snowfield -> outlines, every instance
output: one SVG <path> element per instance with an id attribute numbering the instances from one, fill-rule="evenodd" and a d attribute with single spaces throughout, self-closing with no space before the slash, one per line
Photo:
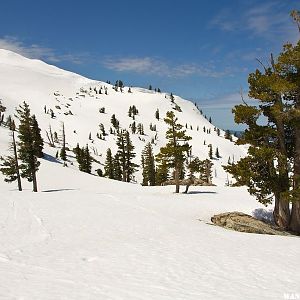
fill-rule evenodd
<path id="1" fill-rule="evenodd" d="M 215 214 L 228 211 L 239 211 L 253 215 L 269 209 L 262 206 L 242 188 L 225 187 L 226 174 L 222 170 L 221 165 L 234 155 L 236 159 L 245 154 L 246 148 L 235 145 L 213 131 L 213 125 L 203 118 L 190 102 L 176 96 L 176 101 L 183 110 L 178 115 L 184 123 L 212 128 L 212 134 L 205 134 L 201 131 L 188 130 L 193 137 L 194 152 L 203 159 L 207 157 L 207 145 L 203 145 L 203 139 L 219 148 L 222 158 L 214 161 L 215 166 L 213 182 L 217 185 L 210 187 L 190 187 L 190 194 L 174 194 L 174 187 L 143 187 L 138 184 L 128 184 L 79 172 L 70 152 L 68 167 L 64 167 L 55 157 L 57 149 L 45 146 L 45 155 L 38 173 L 38 193 L 31 192 L 31 184 L 23 180 L 24 192 L 18 192 L 15 184 L 6 184 L 0 174 L 0 299 L 37 300 L 77 299 L 106 300 L 177 300 L 222 299 L 280 299 L 300 295 L 300 239 L 296 237 L 274 236 L 240 233 L 213 226 L 209 219 Z M 75 95 L 82 85 L 90 86 L 92 81 L 38 61 L 28 60 L 8 51 L 0 50 L 0 97 L 11 113 L 21 100 L 27 100 L 45 132 L 50 123 L 54 130 L 59 131 L 61 121 L 65 122 L 69 146 L 88 143 L 98 149 L 97 159 L 104 163 L 106 148 L 112 147 L 116 137 L 108 136 L 106 141 L 88 141 L 88 132 L 95 130 L 100 120 L 98 108 L 104 105 L 110 111 L 103 121 L 108 127 L 111 114 L 114 110 L 121 123 L 127 125 L 132 121 L 127 115 L 129 105 L 136 105 L 145 124 L 153 122 L 156 108 L 160 108 L 162 116 L 172 105 L 163 95 L 148 92 L 134 88 L 132 94 L 115 93 L 109 86 L 109 95 L 100 105 L 96 100 L 76 99 L 72 105 L 73 115 L 60 114 L 56 111 L 57 119 L 51 119 L 43 110 L 44 105 L 53 107 L 56 102 L 54 92 L 58 90 L 65 95 Z M 0 155 L 7 153 L 9 138 L 8 130 L 0 126 Z M 156 150 L 163 144 L 165 125 L 159 120 Z M 133 141 L 139 154 L 145 143 L 134 136 Z M 151 138 L 151 132 L 147 129 L 146 142 Z"/>
<path id="2" fill-rule="evenodd" d="M 20 193 L 11 185 L 0 182 L 1 197 L 0 206 L 0 299 L 144 299 L 154 300 L 165 299 L 283 299 L 284 293 L 299 293 L 300 271 L 299 253 L 300 241 L 298 237 L 269 236 L 234 232 L 208 224 L 212 215 L 220 212 L 236 210 L 249 213 L 260 207 L 254 199 L 249 197 L 244 188 L 214 187 L 192 187 L 190 194 L 173 195 L 174 187 L 142 187 L 138 185 L 118 182 L 82 173 L 52 162 L 43 160 L 39 174 L 40 192 L 32 193 L 29 184 L 25 191 Z"/>

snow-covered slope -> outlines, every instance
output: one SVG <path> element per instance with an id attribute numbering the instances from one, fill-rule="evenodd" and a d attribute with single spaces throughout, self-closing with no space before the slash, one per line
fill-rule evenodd
<path id="1" fill-rule="evenodd" d="M 7 185 L 0 174 L 0 299 L 37 300 L 75 299 L 108 300 L 188 300 L 211 299 L 282 299 L 299 295 L 300 269 L 299 257 L 300 241 L 298 237 L 267 236 L 234 232 L 208 224 L 212 215 L 221 212 L 238 210 L 249 214 L 267 212 L 242 188 L 224 187 L 224 175 L 221 171 L 221 164 L 234 154 L 237 159 L 245 150 L 216 135 L 211 124 L 204 119 L 190 102 L 176 97 L 177 104 L 181 106 L 182 112 L 177 114 L 183 124 L 193 125 L 194 130 L 187 131 L 193 138 L 194 153 L 206 157 L 208 150 L 203 141 L 218 146 L 223 159 L 215 160 L 218 187 L 192 187 L 189 194 L 173 194 L 173 187 L 145 187 L 135 184 L 128 184 L 82 173 L 70 166 L 66 168 L 53 157 L 57 149 L 45 146 L 45 158 L 41 159 L 41 166 L 38 175 L 39 193 L 31 193 L 31 184 L 23 181 L 24 192 L 17 192 L 15 184 Z M 132 94 L 114 92 L 110 86 L 100 82 L 95 82 L 37 61 L 29 60 L 7 51 L 0 51 L 0 95 L 11 114 L 20 101 L 26 100 L 37 115 L 40 124 L 45 131 L 50 124 L 54 130 L 59 131 L 61 121 L 65 121 L 68 141 L 71 147 L 78 142 L 82 144 L 87 142 L 101 153 L 108 147 L 113 147 L 115 136 L 108 136 L 106 142 L 95 139 L 93 143 L 87 139 L 90 131 L 94 137 L 99 122 L 109 126 L 111 114 L 115 113 L 123 127 L 132 122 L 127 115 L 129 105 L 136 105 L 140 112 L 138 122 L 157 124 L 159 138 L 157 142 L 156 150 L 163 144 L 165 127 L 163 120 L 153 122 L 155 110 L 159 108 L 162 115 L 173 106 L 165 95 L 134 88 Z M 82 96 L 79 91 L 81 87 L 89 90 L 90 86 L 108 86 L 109 96 Z M 0 126 L 0 154 L 6 154 L 9 142 L 9 130 Z M 51 109 L 60 104 L 62 112 L 55 110 L 56 120 L 44 113 L 44 105 Z M 133 134 L 134 142 L 138 151 L 146 144 Z M 147 136 L 139 136 L 147 141 L 151 139 L 152 132 L 146 130 Z M 107 110 L 107 115 L 99 114 L 98 109 L 104 106 Z M 203 134 L 202 126 L 212 129 L 210 134 Z M 66 110 L 71 109 L 74 115 L 63 115 Z M 195 129 L 198 124 L 200 131 Z"/>
<path id="2" fill-rule="evenodd" d="M 103 164 L 105 159 L 106 150 L 110 147 L 114 153 L 116 149 L 115 143 L 116 136 L 108 133 L 111 126 L 111 116 L 115 114 L 122 128 L 128 129 L 133 120 L 128 114 L 129 107 L 135 105 L 139 112 L 135 119 L 136 124 L 143 123 L 145 135 L 130 135 L 137 152 L 136 163 L 140 164 L 140 154 L 146 143 L 156 137 L 154 148 L 156 154 L 165 143 L 165 132 L 167 127 L 163 120 L 167 111 L 173 110 L 176 114 L 181 124 L 188 127 L 187 134 L 192 137 L 193 154 L 203 159 L 208 157 L 208 145 L 212 144 L 214 153 L 217 147 L 222 158 L 214 160 L 214 174 L 217 178 L 213 179 L 217 183 L 224 184 L 226 175 L 221 166 L 228 163 L 228 158 L 238 159 L 245 154 L 246 148 L 235 144 L 225 139 L 223 130 L 219 137 L 214 129 L 214 125 L 204 118 L 194 104 L 175 95 L 175 103 L 181 108 L 182 112 L 174 111 L 175 104 L 171 102 L 169 94 L 155 92 L 140 88 L 131 88 L 132 93 L 128 93 L 128 87 L 123 88 L 123 92 L 116 92 L 111 85 L 98 81 L 91 80 L 70 72 L 65 71 L 37 60 L 28 59 L 7 50 L 0 50 L 0 98 L 8 109 L 7 114 L 13 114 L 15 109 L 22 101 L 26 101 L 36 115 L 42 130 L 44 140 L 48 141 L 44 132 L 50 127 L 60 135 L 62 121 L 65 125 L 67 142 L 70 150 L 78 144 L 83 145 L 88 144 L 93 151 L 95 158 Z M 108 134 L 104 141 L 97 138 L 100 123 L 104 124 L 105 130 Z M 160 120 L 155 119 L 155 112 L 159 108 Z M 150 124 L 157 126 L 155 131 L 150 131 Z M 105 113 L 99 113 L 100 107 L 105 107 Z M 204 132 L 203 127 L 211 131 L 211 135 Z M 51 118 L 50 109 L 55 113 L 55 118 Z M 141 181 L 140 172 L 136 179 Z M 102 95 L 98 94 L 101 86 L 102 90 Z M 109 95 L 103 94 L 106 88 Z M 89 139 L 90 132 L 92 140 Z"/>
<path id="3" fill-rule="evenodd" d="M 192 187 L 190 194 L 173 195 L 173 187 L 144 187 L 92 176 L 43 159 L 39 173 L 39 193 L 32 193 L 30 184 L 25 185 L 25 192 L 18 192 L 13 184 L 9 186 L 0 179 L 0 299 L 45 300 L 63 299 L 120 300 L 145 300 L 254 299 L 283 299 L 284 294 L 291 295 L 299 292 L 299 260 L 300 238 L 239 233 L 206 224 L 215 213 L 238 210 L 247 213 L 263 208 L 243 189 L 220 186 L 210 187 Z M 1 152 L 5 141 L 1 138 Z M 0 128 L 1 135 L 4 129 Z"/>

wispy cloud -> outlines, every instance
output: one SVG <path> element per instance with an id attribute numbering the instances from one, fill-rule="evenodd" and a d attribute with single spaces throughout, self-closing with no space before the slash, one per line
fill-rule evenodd
<path id="1" fill-rule="evenodd" d="M 232 109 L 235 105 L 242 104 L 242 100 L 241 95 L 239 92 L 235 92 L 237 93 L 233 93 L 221 96 L 213 97 L 210 99 L 199 101 L 201 108 L 206 109 Z M 247 93 L 243 93 L 243 98 L 246 103 L 250 105 L 256 105 L 258 101 L 248 98 Z"/>
<path id="2" fill-rule="evenodd" d="M 188 63 L 184 64 L 173 64 L 158 58 L 144 57 L 139 58 L 135 57 L 133 58 L 109 58 L 103 61 L 103 65 L 108 69 L 120 72 L 133 72 L 143 74 L 153 74 L 161 76 L 174 77 L 178 78 L 181 77 L 186 77 L 190 76 L 195 75 L 202 77 L 211 77 L 216 78 L 230 75 L 233 70 L 229 68 L 227 68 L 222 71 L 217 70 L 215 66 L 211 65 L 207 65 L 191 64 Z"/>
<path id="3" fill-rule="evenodd" d="M 250 8 L 244 7 L 244 10 L 240 14 L 227 10 L 220 11 L 211 21 L 209 25 L 214 28 L 218 28 L 223 31 L 230 31 L 235 32 L 247 31 L 254 36 L 258 36 L 263 37 L 269 40 L 272 40 L 280 38 L 285 42 L 295 42 L 300 38 L 296 28 L 292 23 L 287 11 L 283 9 L 279 1 L 273 1 L 260 4 Z"/>
<path id="4" fill-rule="evenodd" d="M 5 36 L 0 39 L 0 48 L 3 49 L 9 50 L 29 58 L 45 60 L 49 62 L 55 63 L 65 61 L 71 62 L 75 64 L 79 64 L 83 63 L 88 56 L 88 53 L 78 54 L 69 54 L 71 53 L 58 54 L 54 49 L 35 44 L 26 44 L 22 41 L 16 37 L 9 36 Z"/>

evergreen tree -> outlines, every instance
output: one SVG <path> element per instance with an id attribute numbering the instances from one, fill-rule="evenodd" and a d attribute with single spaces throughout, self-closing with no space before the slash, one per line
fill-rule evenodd
<path id="1" fill-rule="evenodd" d="M 5 108 L 2 104 L 1 98 L 0 100 L 0 127 L 2 125 L 4 118 L 4 113 L 6 110 L 6 106 Z"/>
<path id="2" fill-rule="evenodd" d="M 66 149 L 66 145 L 65 132 L 64 123 L 62 123 L 62 147 L 60 153 L 60 158 L 64 161 L 68 160 L 67 159 Z"/>
<path id="3" fill-rule="evenodd" d="M 159 113 L 159 109 L 157 109 L 155 113 L 155 117 L 158 121 L 160 118 Z"/>
<path id="4" fill-rule="evenodd" d="M 191 184 L 192 185 L 194 182 L 195 178 L 194 173 L 199 173 L 201 169 L 202 163 L 199 159 L 200 158 L 196 157 L 192 159 L 187 163 L 187 168 L 189 173 L 188 174 L 188 178 L 185 191 L 184 193 L 188 193 L 188 190 Z"/>
<path id="5" fill-rule="evenodd" d="M 207 184 L 211 184 L 212 182 L 212 169 L 213 163 L 208 159 L 201 161 L 200 168 L 200 179 Z"/>
<path id="6" fill-rule="evenodd" d="M 122 181 L 122 171 L 120 161 L 118 154 L 116 154 L 113 159 L 113 177 L 115 180 Z"/>
<path id="7" fill-rule="evenodd" d="M 231 141 L 232 141 L 232 136 L 230 132 L 231 131 L 227 129 L 225 132 L 225 137 L 224 135 L 225 139 L 227 139 Z"/>
<path id="8" fill-rule="evenodd" d="M 106 154 L 106 158 L 104 168 L 104 176 L 109 178 L 111 179 L 115 179 L 114 176 L 114 171 L 113 158 L 112 153 L 110 148 L 108 148 Z"/>
<path id="9" fill-rule="evenodd" d="M 165 161 L 169 168 L 174 168 L 174 176 L 176 187 L 176 193 L 179 193 L 180 183 L 179 185 L 180 176 L 187 153 L 189 151 L 190 147 L 187 142 L 191 137 L 185 135 L 186 130 L 182 130 L 183 126 L 178 123 L 178 119 L 172 111 L 168 111 L 164 120 L 169 127 L 166 133 L 166 138 L 168 141 L 166 145 L 160 149 L 160 153 L 157 156 L 157 160 L 161 162 L 161 161 Z"/>
<path id="10" fill-rule="evenodd" d="M 18 142 L 19 147 L 18 151 L 19 157 L 22 162 L 20 166 L 21 174 L 22 177 L 33 183 L 33 191 L 37 193 L 37 181 L 36 174 L 38 170 L 40 163 L 37 158 L 42 155 L 42 140 L 39 134 L 40 131 L 35 117 L 32 117 L 30 113 L 30 109 L 27 103 L 25 101 L 22 106 L 21 104 L 17 110 L 17 117 L 20 121 L 19 130 L 19 144 Z"/>
<path id="11" fill-rule="evenodd" d="M 258 201 L 264 204 L 269 204 L 275 198 L 275 204 L 273 214 L 275 222 L 279 227 L 300 233 L 300 127 L 299 123 L 300 95 L 299 83 L 300 79 L 300 41 L 294 46 L 289 44 L 284 46 L 283 51 L 276 61 L 271 54 L 270 67 L 264 67 L 264 71 L 257 70 L 249 75 L 249 96 L 260 101 L 259 107 L 250 106 L 245 103 L 237 106 L 233 110 L 236 122 L 246 124 L 248 128 L 246 129 L 243 137 L 239 139 L 239 143 L 247 143 L 251 145 L 248 151 L 248 156 L 224 168 L 236 178 L 236 185 L 246 185 L 250 194 L 255 195 Z M 266 124 L 258 124 L 258 117 L 263 114 L 266 120 Z M 290 210 L 290 200 L 292 204 L 292 210 Z M 292 166 L 294 172 L 289 172 Z"/>
<path id="12" fill-rule="evenodd" d="M 211 160 L 213 157 L 213 151 L 211 143 L 209 146 L 209 151 L 208 155 Z"/>
<path id="13" fill-rule="evenodd" d="M 161 185 L 166 181 L 169 179 L 169 167 L 166 161 L 164 160 L 159 160 L 157 166 L 156 170 L 156 174 L 155 179 L 156 185 Z"/>
<path id="14" fill-rule="evenodd" d="M 142 153 L 142 163 L 143 173 L 142 171 L 143 177 L 143 185 L 148 185 L 152 186 L 155 185 L 155 161 L 152 148 L 151 143 L 147 143 Z"/>
<path id="15" fill-rule="evenodd" d="M 126 182 L 130 182 L 132 178 L 132 176 L 136 170 L 137 165 L 131 161 L 137 155 L 133 152 L 134 148 L 130 139 L 130 136 L 128 131 L 123 131 L 118 134 L 117 143 L 118 149 L 117 153 L 119 158 L 122 172 L 122 181 Z"/>
<path id="16" fill-rule="evenodd" d="M 41 129 L 40 129 L 37 121 L 35 115 L 32 116 L 31 124 L 32 134 L 34 143 L 34 147 L 36 150 L 36 154 L 38 158 L 42 158 L 44 156 L 43 151 L 43 143 L 44 143 L 40 133 L 41 131 Z"/>
<path id="17" fill-rule="evenodd" d="M 15 139 L 15 133 L 14 135 L 15 130 L 15 126 L 13 125 L 11 133 L 12 140 L 11 147 L 10 147 L 13 153 L 13 155 L 9 156 L 4 157 L 6 158 L 0 157 L 0 162 L 2 162 L 0 165 L 0 172 L 6 177 L 3 181 L 8 182 L 10 183 L 17 180 L 18 184 L 18 187 L 19 191 L 22 191 L 22 187 L 21 180 L 19 164 L 18 162 L 17 147 Z"/>
<path id="18" fill-rule="evenodd" d="M 220 158 L 220 156 L 219 151 L 217 146 L 215 154 L 216 158 Z"/>

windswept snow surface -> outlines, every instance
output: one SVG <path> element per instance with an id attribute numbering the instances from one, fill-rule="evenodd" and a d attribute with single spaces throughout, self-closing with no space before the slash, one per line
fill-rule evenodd
<path id="1" fill-rule="evenodd" d="M 214 160 L 216 170 L 214 180 L 216 187 L 192 187 L 189 194 L 173 194 L 174 187 L 143 187 L 138 184 L 127 184 L 78 172 L 76 164 L 65 167 L 54 158 L 57 149 L 45 147 L 46 159 L 42 159 L 38 177 L 39 193 L 31 193 L 31 184 L 24 181 L 24 192 L 17 192 L 15 184 L 6 184 L 0 174 L 0 299 L 37 300 L 77 299 L 114 300 L 188 300 L 211 299 L 282 299 L 300 294 L 300 240 L 296 237 L 271 236 L 240 233 L 209 225 L 212 214 L 228 211 L 240 211 L 251 214 L 262 208 L 243 188 L 229 188 L 224 185 L 226 177 L 220 166 L 235 155 L 236 159 L 245 154 L 245 149 L 217 136 L 212 125 L 199 114 L 191 102 L 175 97 L 182 110 L 178 115 L 183 124 L 187 123 L 195 128 L 188 132 L 193 138 L 194 153 L 206 159 L 208 150 L 203 140 L 218 147 L 223 159 Z M 76 96 L 81 87 L 94 85 L 103 86 L 107 84 L 92 81 L 38 61 L 29 60 L 8 51 L 0 50 L 0 96 L 11 114 L 20 101 L 27 100 L 36 115 L 44 133 L 51 123 L 53 130 L 59 131 L 61 120 L 65 122 L 68 143 L 71 148 L 79 141 L 82 146 L 87 142 L 98 150 L 98 158 L 103 164 L 104 158 L 101 154 L 109 147 L 113 147 L 116 137 L 108 136 L 106 141 L 88 141 L 89 130 L 95 135 L 97 126 L 102 121 L 108 127 L 111 114 L 115 112 L 121 123 L 127 126 L 132 121 L 127 115 L 129 105 L 135 104 L 140 112 L 136 122 L 153 123 L 155 110 L 159 108 L 162 115 L 173 106 L 163 95 L 135 88 L 132 94 L 114 92 L 109 85 L 109 95 L 100 99 L 90 96 Z M 66 115 L 57 109 L 55 119 L 44 113 L 44 106 L 55 108 L 58 102 L 64 110 L 70 101 L 73 115 Z M 0 127 L 0 155 L 7 153 L 9 138 L 8 130 Z M 155 150 L 164 143 L 165 125 L 161 119 L 157 124 L 159 137 Z M 196 125 L 212 128 L 212 135 L 195 130 Z M 145 143 L 134 136 L 137 153 L 141 151 Z M 107 115 L 99 115 L 98 110 L 102 105 L 108 109 Z M 151 132 L 145 127 L 148 135 L 143 137 L 147 141 L 151 139 Z M 68 160 L 73 161 L 72 153 L 68 152 Z M 54 91 L 59 91 L 60 96 L 55 96 Z"/>
<path id="2" fill-rule="evenodd" d="M 32 193 L 30 184 L 24 182 L 25 192 L 18 192 L 14 184 L 9 185 L 0 180 L 0 299 L 45 300 L 60 299 L 135 300 L 146 299 L 153 300 L 168 299 L 172 300 L 227 299 L 284 299 L 284 293 L 299 293 L 300 271 L 299 251 L 300 241 L 297 237 L 270 236 L 234 232 L 208 224 L 212 215 L 216 213 L 235 210 L 250 213 L 262 207 L 241 188 L 231 188 L 223 186 L 209 187 L 193 187 L 190 194 L 173 194 L 174 187 L 143 187 L 137 184 L 127 184 L 86 174 L 61 165 L 51 155 L 47 155 L 47 160 L 43 159 L 38 176 L 40 193 Z M 1 138 L 5 130 L 0 128 Z"/>

